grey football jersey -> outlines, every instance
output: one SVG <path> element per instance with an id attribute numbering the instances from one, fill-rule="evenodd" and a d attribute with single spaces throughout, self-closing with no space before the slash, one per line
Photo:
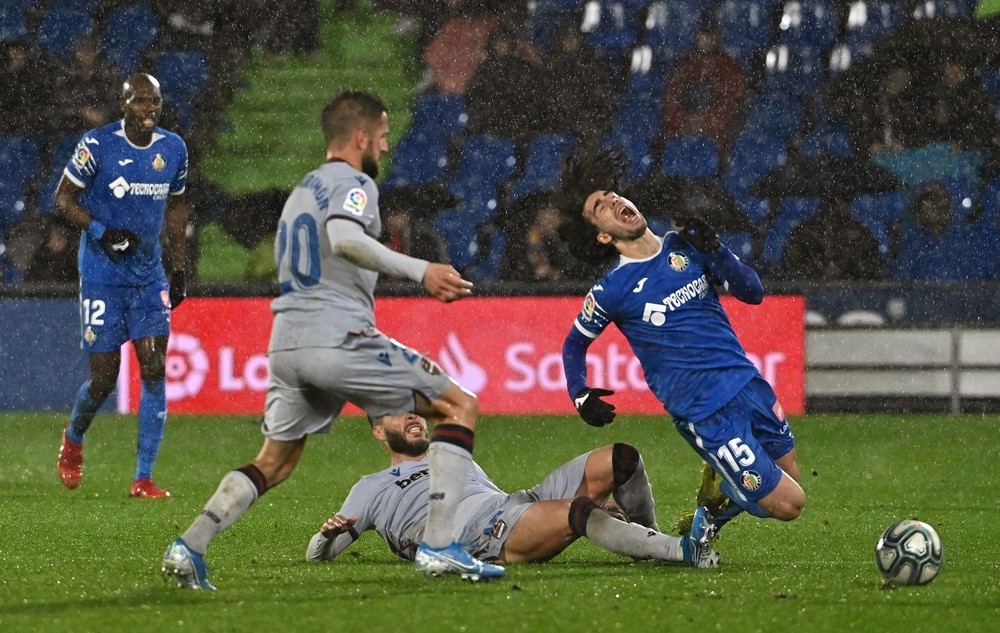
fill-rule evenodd
<path id="1" fill-rule="evenodd" d="M 325 225 L 329 218 L 345 218 L 358 223 L 371 238 L 378 239 L 381 233 L 381 220 L 378 205 L 378 190 L 373 180 L 344 161 L 325 163 L 305 176 L 286 201 L 279 221 L 274 250 L 281 295 L 272 302 L 271 309 L 275 316 L 269 348 L 271 352 L 306 347 L 335 347 L 343 341 L 349 332 L 359 332 L 374 326 L 374 290 L 378 276 L 376 272 L 359 267 L 333 253 Z"/>
<path id="2" fill-rule="evenodd" d="M 362 478 L 354 485 L 337 514 L 347 517 L 358 517 L 353 530 L 358 534 L 370 529 L 376 530 L 394 552 L 405 559 L 412 559 L 421 540 L 428 509 L 429 465 L 426 457 L 418 461 L 408 461 Z M 507 494 L 500 490 L 474 461 L 463 494 L 463 501 L 470 500 L 469 504 L 460 504 L 456 518 L 456 531 L 460 531 L 464 522 L 462 517 L 470 517 L 474 508 L 464 506 L 471 505 L 477 506 L 490 497 L 495 496 L 506 498 Z"/>

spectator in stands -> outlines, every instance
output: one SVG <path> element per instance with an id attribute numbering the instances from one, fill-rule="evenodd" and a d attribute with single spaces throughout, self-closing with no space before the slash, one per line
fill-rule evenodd
<path id="1" fill-rule="evenodd" d="M 970 150 L 985 147 L 995 153 L 1000 145 L 1000 125 L 997 120 L 996 110 L 988 94 L 976 77 L 959 60 L 944 61 L 931 110 L 933 140 L 946 140 L 952 143 L 960 150 Z"/>
<path id="2" fill-rule="evenodd" d="M 790 236 L 779 264 L 781 277 L 788 280 L 809 281 L 876 281 L 884 278 L 885 266 L 876 241 L 870 230 L 853 215 L 850 200 L 829 198 L 822 201 L 818 212 L 795 227 Z"/>
<path id="3" fill-rule="evenodd" d="M 32 282 L 74 282 L 78 280 L 77 259 L 78 239 L 71 239 L 71 235 L 75 238 L 76 230 L 69 227 L 65 220 L 57 215 L 46 216 L 44 242 L 36 249 L 25 274 L 25 281 Z"/>
<path id="4" fill-rule="evenodd" d="M 986 246 L 979 231 L 973 231 L 971 226 L 957 213 L 952 195 L 944 183 L 935 181 L 927 184 L 913 200 L 908 214 L 901 219 L 894 228 L 893 243 L 890 255 L 891 279 L 903 281 L 920 280 L 963 281 L 988 279 L 990 275 L 989 263 L 984 261 L 981 252 Z"/>
<path id="5" fill-rule="evenodd" d="M 678 135 L 704 135 L 716 140 L 721 158 L 727 157 L 733 130 L 734 120 L 743 108 L 746 89 L 745 72 L 740 62 L 721 48 L 721 28 L 710 12 L 706 12 L 697 30 L 695 49 L 679 58 L 664 89 L 662 135 L 664 140 Z"/>
<path id="6" fill-rule="evenodd" d="M 34 135 L 47 133 L 51 125 L 52 89 L 42 78 L 51 76 L 51 66 L 37 48 L 25 41 L 0 42 L 0 87 L 0 135 Z"/>
<path id="7" fill-rule="evenodd" d="M 558 235 L 559 214 L 551 205 L 551 192 L 541 191 L 529 194 L 514 204 L 505 213 L 504 228 L 508 234 L 525 234 L 527 239 L 512 239 L 508 243 L 499 268 L 498 275 L 500 279 L 525 282 L 545 280 L 574 279 L 591 280 L 592 269 L 573 258 L 564 242 Z"/>
<path id="8" fill-rule="evenodd" d="M 60 110 L 61 133 L 81 133 L 104 125 L 120 117 L 119 104 L 108 96 L 118 94 L 121 82 L 117 70 L 99 54 L 99 40 L 93 35 L 86 34 L 77 37 L 74 43 L 72 58 L 60 73 L 55 93 L 60 95 L 58 106 Z"/>
<path id="9" fill-rule="evenodd" d="M 414 216 L 410 210 L 404 207 L 397 206 L 386 213 L 385 222 L 385 243 L 387 247 L 395 251 L 409 256 L 434 262 L 446 264 L 450 263 L 447 246 L 442 238 L 432 225 L 420 218 Z"/>
<path id="10" fill-rule="evenodd" d="M 523 145 L 543 130 L 545 121 L 544 107 L 540 93 L 543 88 L 538 68 L 519 51 L 517 34 L 505 26 L 500 26 L 491 33 L 488 40 L 486 57 L 476 69 L 469 82 L 466 98 L 469 119 L 468 126 L 470 132 L 490 134 L 499 137 L 513 139 Z"/>
<path id="11" fill-rule="evenodd" d="M 590 144 L 598 144 L 606 131 L 612 115 L 613 98 L 611 69 L 606 59 L 581 37 L 576 19 L 565 19 L 561 25 L 553 47 L 542 59 L 540 71 L 541 93 L 549 119 L 547 126 L 550 131 L 562 133 L 571 133 Z"/>

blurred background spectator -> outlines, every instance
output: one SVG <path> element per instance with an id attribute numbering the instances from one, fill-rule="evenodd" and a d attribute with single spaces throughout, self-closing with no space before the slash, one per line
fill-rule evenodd
<path id="1" fill-rule="evenodd" d="M 58 127 L 62 133 L 79 135 L 91 129 L 103 126 L 121 116 L 120 99 L 123 76 L 106 60 L 101 56 L 98 37 L 90 34 L 82 34 L 73 41 L 72 56 L 67 64 L 61 68 L 53 92 L 58 98 L 59 121 Z"/>
<path id="2" fill-rule="evenodd" d="M 23 40 L 0 42 L 0 113 L 0 135 L 36 135 L 48 133 L 55 126 L 51 118 L 55 92 L 52 85 L 46 78 L 52 78 L 53 66 L 35 45 Z"/>

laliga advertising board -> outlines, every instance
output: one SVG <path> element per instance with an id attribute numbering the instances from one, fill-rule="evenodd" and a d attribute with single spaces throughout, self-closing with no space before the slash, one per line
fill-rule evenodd
<path id="1" fill-rule="evenodd" d="M 376 301 L 376 323 L 383 332 L 430 356 L 460 383 L 480 396 L 482 413 L 574 413 L 566 390 L 561 358 L 561 344 L 583 302 L 580 297 L 529 297 L 521 298 L 472 298 L 446 305 L 429 298 L 384 298 Z M 172 318 L 172 332 L 167 359 L 167 395 L 171 413 L 211 413 L 262 414 L 268 377 L 266 353 L 271 321 L 268 298 L 189 298 Z M 724 305 L 748 354 L 775 389 L 787 414 L 804 413 L 804 298 L 796 296 L 772 296 L 756 307 L 724 297 Z M 641 369 L 623 336 L 613 327 L 598 338 L 588 351 L 589 385 L 615 390 L 614 402 L 619 412 L 663 414 L 662 405 L 648 392 Z M 139 373 L 131 349 L 123 352 L 123 370 L 118 385 L 118 410 L 135 413 L 139 397 Z"/>

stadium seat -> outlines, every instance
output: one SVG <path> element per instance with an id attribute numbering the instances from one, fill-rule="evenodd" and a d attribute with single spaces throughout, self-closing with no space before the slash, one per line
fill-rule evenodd
<path id="1" fill-rule="evenodd" d="M 414 103 L 410 131 L 422 134 L 426 136 L 441 135 L 444 139 L 449 139 L 462 131 L 468 120 L 464 99 L 459 95 L 428 92 L 419 96 Z"/>
<path id="2" fill-rule="evenodd" d="M 626 136 L 633 136 L 637 135 L 647 140 L 651 140 L 659 135 L 661 127 L 661 110 L 660 91 L 630 90 L 619 99 L 609 135 L 620 138 Z"/>
<path id="3" fill-rule="evenodd" d="M 48 0 L 47 7 L 48 11 L 72 11 L 83 12 L 91 16 L 102 0 Z"/>
<path id="4" fill-rule="evenodd" d="M 423 134 L 410 132 L 398 143 L 393 151 L 391 166 L 383 186 L 388 189 L 399 186 L 417 186 L 427 184 L 440 178 L 443 174 L 448 163 L 447 154 L 447 145 L 445 139 L 438 137 L 428 137 Z"/>
<path id="5" fill-rule="evenodd" d="M 636 44 L 638 37 L 637 12 L 630 10 L 626 2 L 602 0 L 589 0 L 584 7 L 583 20 L 580 29 L 587 41 L 611 60 L 619 59 Z"/>
<path id="6" fill-rule="evenodd" d="M 27 24 L 24 17 L 22 8 L 16 6 L 4 4 L 0 9 L 0 42 L 6 42 L 23 40 L 27 38 L 28 34 Z"/>
<path id="7" fill-rule="evenodd" d="M 157 17 L 146 3 L 139 2 L 112 12 L 108 17 L 102 47 L 103 54 L 126 76 L 138 70 L 141 54 L 149 48 L 159 38 L 159 29 Z"/>
<path id="8" fill-rule="evenodd" d="M 661 158 L 661 174 L 669 176 L 677 176 L 690 178 L 698 180 L 706 180 L 714 177 L 718 173 L 720 162 L 717 144 L 714 140 L 706 136 L 677 136 L 667 140 L 664 146 Z"/>
<path id="9" fill-rule="evenodd" d="M 804 137 L 799 146 L 799 153 L 803 155 L 811 155 L 830 154 L 844 156 L 854 155 L 854 148 L 847 133 L 840 129 L 822 128 Z"/>
<path id="10" fill-rule="evenodd" d="M 905 191 L 901 190 L 883 194 L 858 196 L 852 203 L 852 209 L 855 216 L 870 230 L 878 245 L 880 253 L 887 261 L 890 253 L 891 236 L 894 225 L 907 213 L 909 205 L 909 196 Z"/>
<path id="11" fill-rule="evenodd" d="M 748 193 L 751 186 L 765 174 L 783 164 L 787 158 L 784 141 L 776 137 L 759 134 L 745 134 L 734 141 L 730 155 L 728 168 L 722 180 L 722 187 L 731 194 L 750 219 L 756 222 L 764 221 L 769 208 L 767 200 L 752 196 Z"/>
<path id="12" fill-rule="evenodd" d="M 817 212 L 820 204 L 818 198 L 793 198 L 782 199 L 777 212 L 777 216 L 768 227 L 764 242 L 762 260 L 771 266 L 776 266 L 781 258 L 788 240 L 794 228 Z"/>
<path id="13" fill-rule="evenodd" d="M 71 57 L 75 40 L 78 36 L 91 33 L 93 29 L 93 21 L 89 14 L 81 11 L 67 10 L 54 10 L 45 14 L 39 27 L 37 41 L 42 49 L 57 58 L 67 60 Z"/>
<path id="14" fill-rule="evenodd" d="M 602 146 L 606 149 L 617 147 L 628 157 L 629 163 L 628 171 L 625 176 L 625 185 L 637 182 L 648 174 L 654 162 L 654 157 L 650 141 L 643 134 L 635 133 L 631 134 L 623 133 L 618 134 L 612 133 L 606 137 Z"/>
<path id="15" fill-rule="evenodd" d="M 155 74 L 161 85 L 164 101 L 177 110 L 183 131 L 189 131 L 194 123 L 194 115 L 193 100 L 207 85 L 209 77 L 208 61 L 203 54 L 195 50 L 170 49 L 161 52 L 155 59 Z"/>
<path id="16" fill-rule="evenodd" d="M 38 140 L 27 137 L 5 136 L 0 138 L 0 231 L 18 222 L 24 215 L 27 210 L 26 203 L 26 196 L 30 182 L 34 179 L 40 167 L 40 149 Z"/>
<path id="17" fill-rule="evenodd" d="M 903 18 L 902 10 L 898 3 L 890 2 L 883 0 L 871 0 L 864 2 L 855 2 L 850 7 L 844 33 L 843 42 L 850 47 L 852 51 L 857 50 L 867 54 L 876 41 L 900 23 Z"/>
<path id="18" fill-rule="evenodd" d="M 505 182 L 513 176 L 517 166 L 515 145 L 512 140 L 497 138 L 487 135 L 473 135 L 464 142 L 459 152 L 457 170 L 449 181 L 447 187 L 450 192 L 465 202 L 485 203 L 491 199 L 495 199 L 498 186 Z"/>
<path id="19" fill-rule="evenodd" d="M 802 105 L 795 96 L 780 94 L 763 94 L 754 101 L 750 108 L 746 124 L 745 131 L 785 139 L 789 138 L 800 130 L 804 117 Z"/>
<path id="20" fill-rule="evenodd" d="M 779 44 L 767 50 L 765 61 L 764 92 L 791 95 L 799 97 L 809 94 L 821 86 L 825 79 L 827 63 L 826 49 L 801 44 L 795 45 Z"/>
<path id="21" fill-rule="evenodd" d="M 722 45 L 724 49 L 742 62 L 745 68 L 750 68 L 751 58 L 765 48 L 771 38 L 771 23 L 769 7 L 756 0 L 726 0 L 717 8 L 716 13 L 722 33 Z"/>
<path id="22" fill-rule="evenodd" d="M 511 201 L 515 201 L 534 191 L 554 189 L 558 185 L 558 181 L 562 158 L 566 153 L 577 141 L 573 135 L 563 134 L 542 134 L 531 141 L 527 151 L 524 170 L 522 174 L 513 185 L 510 192 Z"/>
<path id="23" fill-rule="evenodd" d="M 486 221 L 489 215 L 481 205 L 463 203 L 454 209 L 443 211 L 434 220 L 433 225 L 445 242 L 452 265 L 461 270 L 473 262 L 476 258 L 478 251 L 478 246 L 475 239 L 480 225 Z"/>
<path id="24" fill-rule="evenodd" d="M 676 0 L 656 0 L 649 5 L 643 26 L 642 41 L 658 51 L 664 52 L 670 57 L 675 57 L 692 49 L 695 41 L 695 34 L 702 7 L 695 3 Z"/>
<path id="25" fill-rule="evenodd" d="M 671 56 L 669 51 L 654 48 L 646 43 L 633 49 L 628 70 L 628 91 L 633 92 L 649 92 L 660 94 L 663 90 L 671 73 L 675 58 Z"/>
<path id="26" fill-rule="evenodd" d="M 784 3 L 779 28 L 781 32 L 778 42 L 789 45 L 799 45 L 826 51 L 840 33 L 839 17 L 835 8 L 829 0 L 789 0 Z"/>

